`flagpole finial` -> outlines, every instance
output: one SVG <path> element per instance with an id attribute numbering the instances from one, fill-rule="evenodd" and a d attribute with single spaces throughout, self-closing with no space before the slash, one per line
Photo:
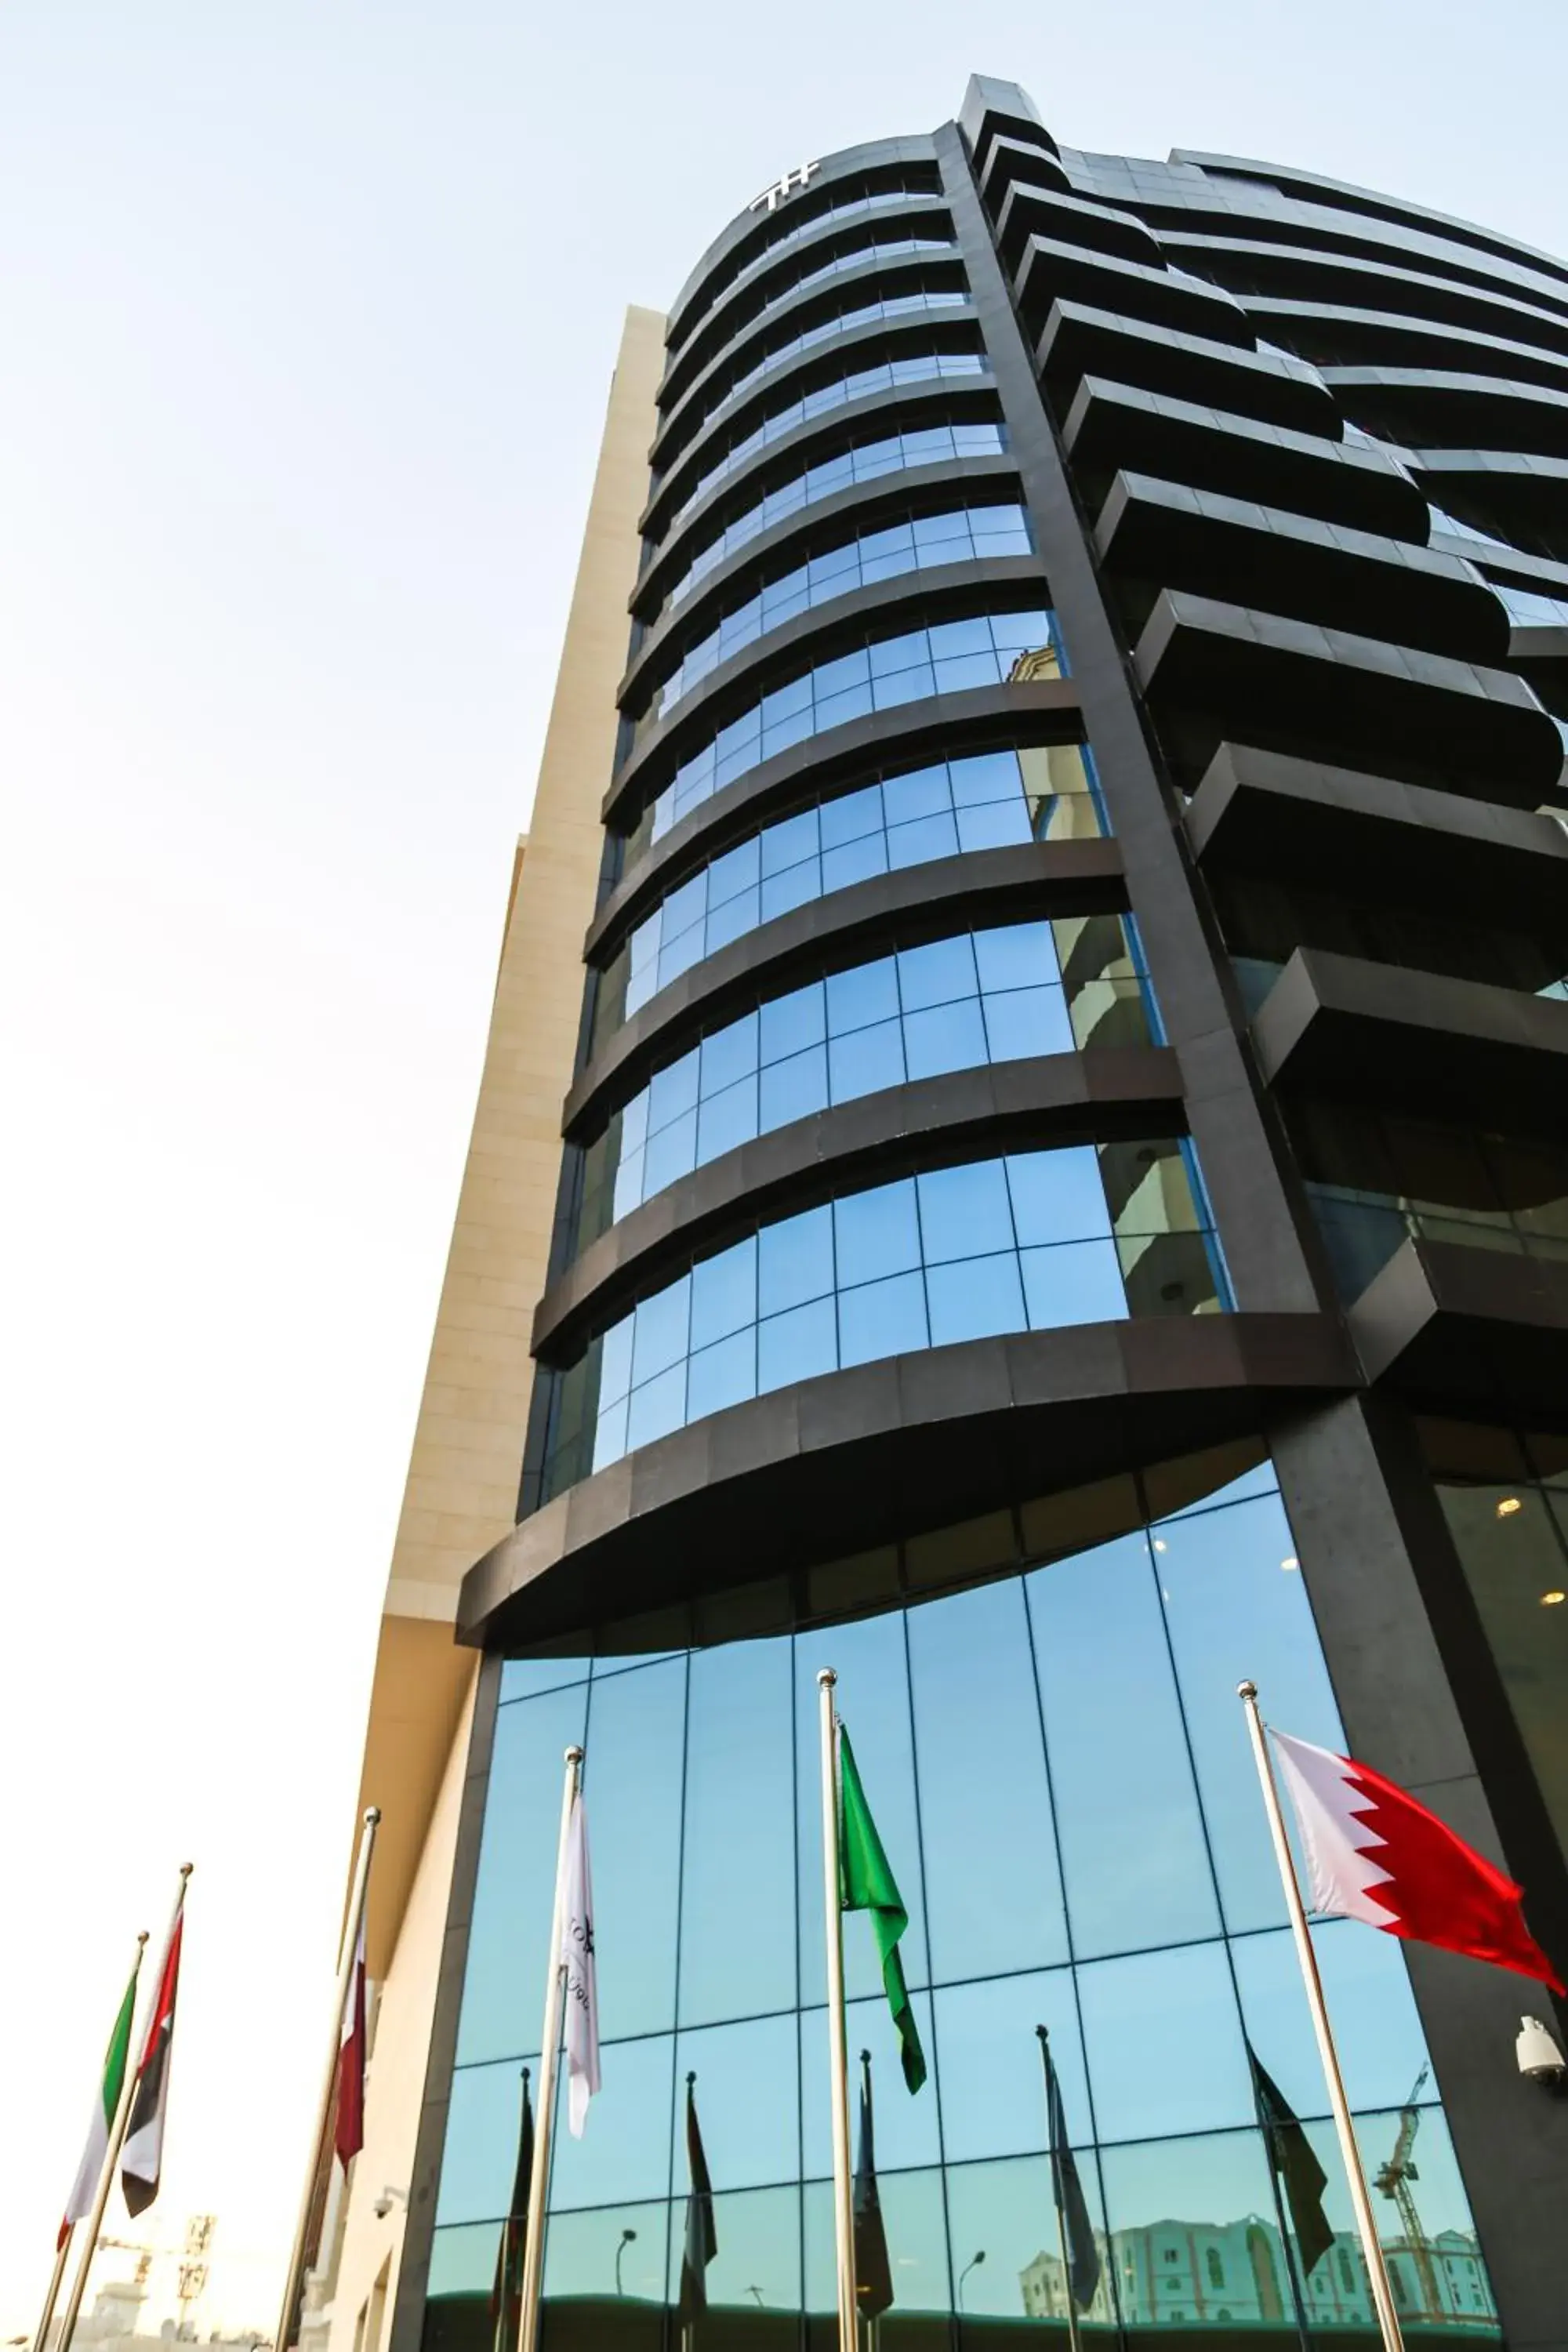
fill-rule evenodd
<path id="1" fill-rule="evenodd" d="M 195 1866 L 194 1863 L 185 1863 L 181 1865 L 180 1875 L 183 1881 L 187 1881 L 194 1872 Z"/>
<path id="2" fill-rule="evenodd" d="M 819 1688 L 830 1688 L 836 1686 L 837 1678 L 835 1669 L 825 1667 L 818 1671 L 816 1680 Z"/>
<path id="3" fill-rule="evenodd" d="M 1256 1700 L 1258 1694 L 1257 1685 L 1247 1678 L 1237 1685 L 1237 1696 L 1245 1701 Z"/>
<path id="4" fill-rule="evenodd" d="M 696 2070 L 689 2070 L 686 2077 L 688 2087 L 694 2086 L 697 2078 Z"/>
<path id="5" fill-rule="evenodd" d="M 1048 2030 L 1045 2024 L 1037 2023 L 1036 2029 L 1037 2035 L 1043 2044 L 1048 2042 Z"/>
<path id="6" fill-rule="evenodd" d="M 144 1947 L 150 1939 L 150 1931 L 144 1929 L 140 1931 L 137 1939 L 139 1947 Z"/>
<path id="7" fill-rule="evenodd" d="M 377 1806 L 372 1805 L 365 1809 L 363 1816 L 363 1825 L 372 1826 L 378 1825 L 382 1818 L 381 1809 Z"/>
<path id="8" fill-rule="evenodd" d="M 862 2063 L 868 2065 L 871 2063 L 871 2053 L 868 2048 L 862 2048 L 859 2053 Z"/>
<path id="9" fill-rule="evenodd" d="M 582 1764 L 585 1752 L 580 1745 L 568 1746 L 564 1752 L 564 1761 L 569 1765 Z"/>

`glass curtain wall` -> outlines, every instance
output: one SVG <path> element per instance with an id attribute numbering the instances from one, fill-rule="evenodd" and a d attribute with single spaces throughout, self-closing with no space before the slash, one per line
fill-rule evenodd
<path id="1" fill-rule="evenodd" d="M 830 2344 L 834 2305 L 816 1672 L 831 1664 L 868 1795 L 910 1915 L 902 1948 L 931 2077 L 914 2098 L 905 2089 L 867 1920 L 846 1920 L 850 2055 L 868 2052 L 893 2304 L 877 2326 L 888 2347 L 1066 2338 L 1037 2027 L 1047 2026 L 1102 2262 L 1086 2333 L 1105 2346 L 1173 2324 L 1250 2342 L 1374 2337 L 1366 2289 L 1235 1687 L 1249 1674 L 1281 1726 L 1331 1746 L 1342 1739 L 1285 1511 L 1262 1463 L 1204 1496 L 1222 1471 L 1179 1464 L 843 1563 L 708 1602 L 706 1621 L 648 1626 L 645 1652 L 515 1660 L 503 1672 L 426 2320 L 430 2352 L 491 2345 L 489 2294 L 516 2154 L 521 2067 L 536 2066 L 563 1748 L 583 1741 L 594 1849 L 604 2084 L 582 2140 L 556 2139 L 545 2285 L 547 2344 L 673 2346 L 688 2191 L 684 2094 L 689 2074 L 712 2183 L 718 2241 L 697 2346 Z M 1414 2237 L 1391 2202 L 1379 2210 L 1406 2316 L 1431 2341 L 1496 2336 L 1494 2310 L 1396 1944 L 1344 1921 L 1316 1931 L 1367 2165 L 1389 2157 L 1410 2100 L 1420 2162 Z M 1307 2125 L 1326 2172 L 1332 2244 L 1303 2279 L 1255 2125 L 1244 2035 Z M 808 1629 L 797 1610 L 837 1604 L 875 1612 Z M 1034 1566 L 1070 1523 L 1093 1539 Z"/>

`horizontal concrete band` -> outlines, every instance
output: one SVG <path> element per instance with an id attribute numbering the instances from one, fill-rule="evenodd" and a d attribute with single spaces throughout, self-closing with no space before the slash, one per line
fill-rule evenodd
<path id="1" fill-rule="evenodd" d="M 1049 914 L 1126 907 L 1121 851 L 1112 840 L 1086 838 L 967 852 L 879 875 L 814 899 L 759 925 L 678 975 L 627 1019 L 577 1077 L 562 1115 L 564 1135 L 589 1132 L 609 1108 L 627 1098 L 651 1069 L 683 1042 L 802 979 L 857 960 L 879 935 L 904 946 L 962 929 L 966 923 L 996 924 L 1028 912 Z"/>
<path id="2" fill-rule="evenodd" d="M 1002 1063 L 906 1083 L 831 1108 L 759 1137 L 684 1176 L 610 1227 L 546 1291 L 534 1316 L 534 1353 L 569 1358 L 578 1341 L 685 1265 L 693 1252 L 720 1246 L 763 1219 L 788 1214 L 841 1189 L 1008 1149 L 1140 1132 L 1151 1122 L 1161 1133 L 1184 1129 L 1180 1067 L 1174 1053 L 1159 1047 L 1114 1047 Z"/>
<path id="3" fill-rule="evenodd" d="M 463 1582 L 458 1638 L 474 1646 L 537 1638 L 929 1530 L 1021 1497 L 1041 1496 L 1256 1429 L 1291 1402 L 1354 1389 L 1360 1372 L 1338 1319 L 1320 1315 L 1221 1315 L 1118 1322 L 965 1342 L 821 1376 L 732 1407 L 637 1451 L 542 1507 L 479 1562 Z"/>

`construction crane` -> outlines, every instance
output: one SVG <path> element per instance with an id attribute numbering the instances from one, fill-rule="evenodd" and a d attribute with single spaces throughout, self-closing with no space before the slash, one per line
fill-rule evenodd
<path id="1" fill-rule="evenodd" d="M 1401 2111 L 1400 2127 L 1394 2152 L 1375 2175 L 1374 2185 L 1380 2192 L 1396 2204 L 1405 2239 L 1419 2278 L 1424 2315 L 1436 2320 L 1443 2315 L 1442 2295 L 1431 2253 L 1410 2187 L 1420 2176 L 1411 2155 L 1420 2125 L 1420 2110 L 1416 2103 L 1431 2071 L 1429 2063 L 1424 2064 Z"/>
<path id="2" fill-rule="evenodd" d="M 100 2234 L 96 2242 L 98 2249 L 130 2251 L 138 2256 L 132 2282 L 140 2287 L 147 2284 L 156 2250 L 143 2242 L 127 2241 L 114 2236 Z"/>

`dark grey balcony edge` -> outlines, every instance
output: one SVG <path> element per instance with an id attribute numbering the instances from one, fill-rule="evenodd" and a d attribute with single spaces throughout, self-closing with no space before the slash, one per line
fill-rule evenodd
<path id="1" fill-rule="evenodd" d="M 696 640 L 717 625 L 726 597 L 751 572 L 784 556 L 795 542 L 811 542 L 847 518 L 858 530 L 874 529 L 881 516 L 908 509 L 924 514 L 941 508 L 942 488 L 954 490 L 957 505 L 1005 503 L 987 495 L 973 499 L 963 494 L 1016 478 L 1016 467 L 1007 452 L 944 459 L 859 482 L 795 510 L 739 548 L 705 575 L 700 586 L 676 608 L 666 605 L 626 668 L 616 696 L 622 707 L 639 701 L 675 663 L 674 648 L 689 635 Z"/>
<path id="2" fill-rule="evenodd" d="M 563 1131 L 568 1136 L 634 1090 L 653 1061 L 668 1055 L 672 1036 L 691 1034 L 757 1000 L 763 979 L 769 994 L 782 992 L 807 960 L 818 971 L 855 958 L 868 940 L 898 931 L 901 944 L 962 928 L 968 920 L 1000 921 L 1022 911 L 1064 912 L 1125 904 L 1121 853 L 1114 841 L 1088 838 L 968 852 L 881 874 L 811 900 L 756 927 L 678 975 L 630 1015 L 573 1084 L 563 1108 Z"/>
<path id="3" fill-rule="evenodd" d="M 811 1115 L 742 1144 L 672 1183 L 605 1232 L 545 1291 L 534 1317 L 533 1352 L 566 1361 L 581 1341 L 688 1262 L 767 1218 L 795 1210 L 851 1185 L 1010 1149 L 1143 1131 L 1151 1119 L 1159 1133 L 1182 1130 L 1182 1081 L 1176 1055 L 1160 1047 L 1116 1047 L 1001 1063 L 905 1083 Z"/>
<path id="4" fill-rule="evenodd" d="M 819 444 L 835 442 L 849 428 L 886 416 L 891 432 L 895 417 L 912 415 L 916 431 L 921 428 L 924 409 L 934 405 L 955 416 L 1001 418 L 994 388 L 987 374 L 955 378 L 932 377 L 871 393 L 803 421 L 749 456 L 748 462 L 701 496 L 653 549 L 626 604 L 634 614 L 654 596 L 664 597 L 663 580 L 688 541 L 722 514 L 727 524 L 766 495 L 755 488 L 756 476 L 777 469 L 779 479 L 789 479 L 788 460 L 808 461 L 808 453 Z"/>
<path id="5" fill-rule="evenodd" d="M 1367 1379 L 1444 1401 L 1489 1406 L 1496 1412 L 1560 1419 L 1568 1365 L 1568 1264 L 1488 1248 L 1412 1237 L 1402 1244 L 1348 1311 L 1349 1328 Z"/>
<path id="6" fill-rule="evenodd" d="M 720 434 L 767 413 L 770 400 L 791 377 L 842 357 L 937 334 L 940 348 L 960 348 L 950 331 L 967 330 L 962 348 L 978 350 L 978 337 L 973 304 L 968 301 L 931 312 L 919 311 L 864 322 L 836 340 L 791 352 L 756 379 L 732 410 L 721 404 L 654 482 L 637 528 L 644 537 L 658 538 L 667 526 L 669 507 L 683 495 L 686 478 L 710 453 Z M 891 389 L 881 396 L 892 401 L 896 394 Z"/>
<path id="7" fill-rule="evenodd" d="M 806 193 L 815 194 L 866 172 L 905 163 L 933 163 L 935 143 L 924 133 L 865 142 L 820 159 Z M 683 338 L 683 321 L 689 306 L 708 278 L 750 237 L 758 236 L 760 251 L 765 248 L 762 233 L 775 215 L 748 204 L 709 245 L 672 301 L 668 315 L 667 338 L 673 350 Z M 779 209 L 787 212 L 791 199 L 784 198 Z"/>
<path id="8" fill-rule="evenodd" d="M 544 1636 L 733 1582 L 740 1566 L 755 1577 L 947 1524 L 1013 1496 L 1039 1496 L 1259 1428 L 1266 1412 L 1359 1385 L 1359 1371 L 1338 1318 L 1318 1314 L 1242 1314 L 1131 1320 L 979 1340 L 889 1359 L 801 1382 L 705 1418 L 592 1475 L 531 1515 L 468 1572 L 460 1591 L 457 1637 L 473 1646 Z"/>
<path id="9" fill-rule="evenodd" d="M 941 188 L 902 191 L 903 204 L 880 207 L 875 214 L 854 222 L 828 212 L 816 216 L 816 233 L 777 253 L 775 267 L 749 276 L 745 268 L 725 288 L 679 346 L 668 350 L 665 370 L 656 397 L 658 407 L 672 412 L 689 388 L 765 314 L 780 310 L 790 289 L 783 281 L 794 265 L 811 257 L 836 235 L 853 235 L 869 226 L 873 244 L 889 229 L 906 230 L 910 214 L 926 215 L 951 237 L 951 221 Z M 726 318 L 726 312 L 748 294 L 763 291 L 764 300 L 745 317 Z M 772 284 L 779 289 L 770 298 L 764 291 Z M 706 356 L 700 356 L 700 347 L 706 345 Z M 828 281 L 817 278 L 818 289 Z"/>
<path id="10" fill-rule="evenodd" d="M 1014 610 L 1048 598 L 1043 561 L 1034 554 L 969 561 L 910 573 L 850 591 L 795 618 L 729 658 L 684 698 L 667 719 L 658 722 L 616 773 L 601 807 L 601 820 L 610 825 L 662 791 L 696 740 L 703 740 L 766 693 L 801 674 L 803 653 L 806 668 L 854 649 L 866 635 L 858 624 L 876 625 L 907 610 L 910 630 L 985 608 L 995 599 L 997 610 Z M 901 630 L 889 625 L 879 635 L 898 635 Z"/>
<path id="11" fill-rule="evenodd" d="M 882 257 L 870 256 L 855 268 L 828 278 L 804 284 L 748 322 L 760 339 L 822 308 L 825 320 L 837 314 L 829 307 L 836 297 L 886 285 L 897 294 L 915 290 L 963 290 L 962 257 L 955 243 L 949 253 L 915 251 Z M 721 372 L 747 358 L 745 329 L 709 362 L 661 416 L 647 455 L 651 469 L 664 472 L 687 446 L 680 436 L 706 391 L 711 392 Z M 709 411 L 704 411 L 689 434 L 693 440 L 700 434 Z M 759 372 L 767 365 L 766 355 L 758 352 Z M 724 391 L 715 406 L 728 397 Z"/>
<path id="12" fill-rule="evenodd" d="M 973 688 L 869 714 L 779 752 L 694 809 L 631 866 L 599 910 L 584 940 L 585 960 L 602 962 L 615 936 L 692 869 L 805 794 L 809 784 L 825 793 L 847 779 L 886 768 L 893 761 L 914 765 L 921 753 L 934 760 L 1017 740 L 1036 744 L 1081 740 L 1081 711 L 1073 680 L 1056 678 Z"/>

